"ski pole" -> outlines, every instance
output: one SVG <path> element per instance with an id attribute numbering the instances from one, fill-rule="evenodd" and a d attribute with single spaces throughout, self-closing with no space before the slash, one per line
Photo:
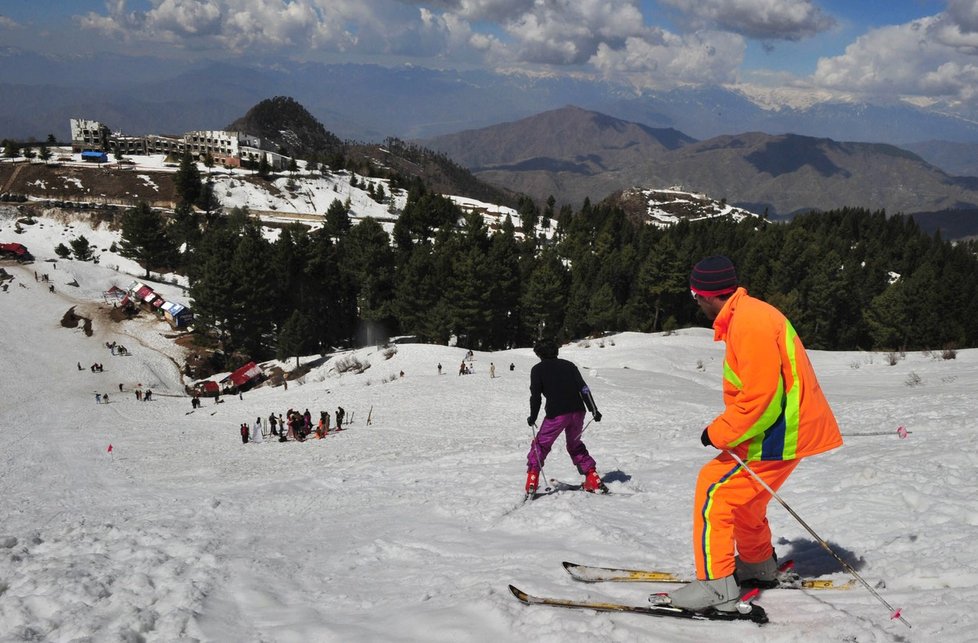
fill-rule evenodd
<path id="1" fill-rule="evenodd" d="M 547 485 L 544 491 L 549 491 L 551 488 L 544 472 L 543 465 L 543 459 L 540 452 L 536 437 L 537 431 L 537 426 L 535 422 L 532 426 L 531 435 L 531 445 L 535 452 L 539 466 L 539 475 L 543 478 Z"/>
<path id="2" fill-rule="evenodd" d="M 909 628 L 913 627 L 901 616 L 901 609 L 895 609 L 877 592 L 845 561 L 835 552 L 828 543 L 819 536 L 786 502 L 733 451 L 728 451 L 734 460 L 746 471 L 768 492 L 816 539 L 821 546 L 827 551 L 842 565 L 845 570 L 857 580 L 891 612 L 891 619 L 898 619 Z"/>

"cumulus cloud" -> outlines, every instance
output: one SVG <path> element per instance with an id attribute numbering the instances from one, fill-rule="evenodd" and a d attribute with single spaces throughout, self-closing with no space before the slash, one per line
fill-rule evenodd
<path id="1" fill-rule="evenodd" d="M 590 62 L 608 76 L 626 80 L 640 88 L 676 86 L 682 84 L 709 84 L 734 82 L 746 48 L 744 38 L 728 32 L 715 32 L 705 31 L 681 36 L 657 29 L 654 36 L 628 38 L 622 47 L 617 49 L 606 45 L 601 46 Z"/>
<path id="2" fill-rule="evenodd" d="M 819 87 L 878 97 L 923 97 L 965 101 L 973 100 L 978 90 L 978 33 L 970 30 L 967 23 L 956 22 L 956 14 L 947 12 L 908 23 L 871 30 L 847 47 L 843 55 L 819 60 L 812 80 Z"/>
<path id="3" fill-rule="evenodd" d="M 10 30 L 22 28 L 22 25 L 21 25 L 12 19 L 6 16 L 0 14 L 0 29 L 8 29 Z"/>
<path id="4" fill-rule="evenodd" d="M 732 80 L 744 54 L 743 36 L 705 28 L 682 36 L 648 25 L 637 0 L 150 0 L 149 10 L 132 10 L 126 0 L 110 0 L 104 13 L 89 13 L 79 18 L 81 26 L 130 42 L 158 42 L 198 51 L 210 49 L 234 54 L 283 52 L 298 57 L 314 58 L 318 52 L 341 52 L 364 55 L 391 56 L 454 64 L 479 63 L 510 67 L 570 68 L 613 76 L 624 76 L 644 86 L 697 82 L 726 82 Z M 806 5 L 802 0 L 767 0 L 780 6 Z M 739 7 L 748 0 L 734 0 Z M 707 5 L 722 6 L 710 0 Z"/>
<path id="5" fill-rule="evenodd" d="M 737 33 L 749 38 L 767 41 L 781 40 L 794 41 L 813 36 L 834 26 L 835 19 L 826 14 L 809 0 L 659 0 L 665 4 L 680 9 L 696 26 L 713 28 Z"/>
<path id="6" fill-rule="evenodd" d="M 112 0 L 105 15 L 91 12 L 77 19 L 82 27 L 122 38 L 129 42 L 165 42 L 191 49 L 222 49 L 237 55 L 255 47 L 264 51 L 288 49 L 297 50 L 307 47 L 342 50 L 356 45 L 358 29 L 371 31 L 374 24 L 371 9 L 358 0 L 152 0 L 152 7 L 146 11 L 128 11 L 126 0 Z"/>
<path id="7" fill-rule="evenodd" d="M 947 15 L 951 23 L 955 25 L 964 33 L 974 33 L 978 32 L 978 3 L 974 0 L 949 0 L 947 8 Z"/>
<path id="8" fill-rule="evenodd" d="M 587 62 L 597 51 L 600 45 L 622 46 L 627 38 L 640 36 L 644 29 L 642 13 L 628 0 L 557 0 L 549 3 L 535 3 L 525 11 L 502 23 L 503 28 L 515 41 L 519 58 L 524 62 L 560 65 L 578 65 Z"/>

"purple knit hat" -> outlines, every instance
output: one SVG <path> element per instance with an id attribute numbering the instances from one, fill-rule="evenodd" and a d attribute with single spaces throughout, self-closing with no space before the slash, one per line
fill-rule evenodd
<path id="1" fill-rule="evenodd" d="M 720 296 L 732 293 L 737 289 L 738 283 L 736 272 L 733 264 L 730 259 L 724 256 L 711 256 L 701 260 L 693 267 L 690 277 L 690 288 L 695 294 L 709 297 Z"/>

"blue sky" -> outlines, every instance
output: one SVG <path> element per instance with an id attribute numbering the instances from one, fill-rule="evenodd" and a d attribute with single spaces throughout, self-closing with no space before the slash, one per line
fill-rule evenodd
<path id="1" fill-rule="evenodd" d="M 978 0 L 286 0 L 5 0 L 0 8 L 0 45 L 55 54 L 107 51 L 185 59 L 276 58 L 330 62 L 347 61 L 463 68 L 483 67 L 501 71 L 581 75 L 625 81 L 640 89 L 713 84 L 786 92 L 819 92 L 841 96 L 888 96 L 920 102 L 972 102 L 978 82 Z"/>

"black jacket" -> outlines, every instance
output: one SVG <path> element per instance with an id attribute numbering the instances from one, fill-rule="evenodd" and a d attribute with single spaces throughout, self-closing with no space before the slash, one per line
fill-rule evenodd
<path id="1" fill-rule="evenodd" d="M 593 413 L 594 409 L 588 408 L 581 394 L 586 385 L 577 366 L 568 360 L 555 358 L 544 359 L 532 367 L 530 374 L 530 417 L 535 422 L 541 406 L 541 394 L 546 397 L 545 416 L 551 418 L 572 412 L 589 410 Z"/>

